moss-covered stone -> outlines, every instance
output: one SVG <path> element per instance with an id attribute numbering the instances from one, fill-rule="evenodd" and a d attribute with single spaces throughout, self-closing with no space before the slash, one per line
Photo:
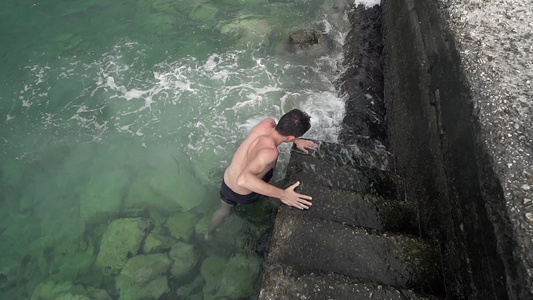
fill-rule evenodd
<path id="1" fill-rule="evenodd" d="M 197 221 L 197 216 L 191 213 L 185 212 L 179 212 L 169 217 L 164 227 L 168 228 L 172 236 L 180 240 L 187 242 L 192 238 L 194 227 Z"/>
<path id="2" fill-rule="evenodd" d="M 204 279 L 200 276 L 199 276 L 195 278 L 193 282 L 181 286 L 176 290 L 176 294 L 178 297 L 178 299 L 193 299 L 193 294 L 199 292 L 201 292 L 201 289 L 205 283 Z M 202 297 L 199 298 L 202 299 Z"/>
<path id="3" fill-rule="evenodd" d="M 162 252 L 171 248 L 177 241 L 174 237 L 167 235 L 163 234 L 161 228 L 155 229 L 150 232 L 144 241 L 142 248 L 142 253 L 148 254 Z"/>
<path id="4" fill-rule="evenodd" d="M 57 284 L 51 281 L 40 283 L 36 288 L 35 288 L 31 297 L 31 300 L 111 300 L 112 298 L 108 295 L 106 291 L 90 287 L 84 287 L 80 285 L 75 285 L 71 282 L 65 282 Z"/>
<path id="5" fill-rule="evenodd" d="M 218 8 L 210 4 L 205 4 L 198 7 L 188 15 L 191 19 L 202 20 L 213 20 L 218 12 Z"/>
<path id="6" fill-rule="evenodd" d="M 184 243 L 183 242 L 179 242 L 174 245 L 169 253 L 170 258 L 174 260 L 172 267 L 171 272 L 174 277 L 179 278 L 191 271 L 195 266 L 197 262 L 197 259 L 193 245 Z"/>
<path id="7" fill-rule="evenodd" d="M 129 257 L 136 255 L 150 225 L 148 220 L 140 218 L 127 218 L 115 220 L 111 223 L 103 235 L 99 253 L 96 262 L 96 266 L 105 274 L 115 274 L 119 273 Z"/>
<path id="8" fill-rule="evenodd" d="M 203 261 L 201 268 L 201 273 L 206 283 L 203 289 L 204 294 L 213 294 L 215 291 L 221 278 L 228 261 L 227 259 L 215 256 L 210 256 Z"/>
<path id="9" fill-rule="evenodd" d="M 168 258 L 166 254 L 160 253 L 147 255 L 138 255 L 128 260 L 116 280 L 116 286 L 120 294 L 120 299 L 157 299 L 164 293 L 168 291 L 168 283 L 167 279 L 164 275 L 170 268 L 172 264 L 172 260 Z"/>
<path id="10" fill-rule="evenodd" d="M 258 43 L 268 43 L 268 36 L 272 29 L 268 21 L 264 19 L 260 18 L 250 17 L 242 17 L 231 22 L 222 24 L 218 26 L 221 33 L 229 36 L 235 40 L 237 44 Z"/>
<path id="11" fill-rule="evenodd" d="M 128 260 L 122 269 L 119 277 L 117 277 L 117 284 L 120 282 L 125 282 L 133 284 L 144 284 L 154 279 L 167 272 L 170 268 L 172 264 L 172 260 L 164 253 L 156 253 L 158 254 L 140 255 L 136 256 Z"/>
<path id="12" fill-rule="evenodd" d="M 250 256 L 246 256 L 242 254 L 238 254 L 231 258 L 225 267 L 220 283 L 218 293 L 219 296 L 233 298 L 244 298 L 250 295 L 253 291 L 258 279 L 260 273 L 261 261 L 258 257 Z"/>
<path id="13" fill-rule="evenodd" d="M 119 213 L 126 186 L 129 180 L 129 176 L 124 170 L 109 170 L 111 171 L 101 173 L 91 179 L 86 188 L 82 193 L 80 200 L 80 216 L 83 221 L 97 223 L 106 221 Z"/>
<path id="14" fill-rule="evenodd" d="M 120 293 L 120 300 L 140 300 L 157 299 L 169 290 L 168 281 L 166 276 L 160 276 L 142 285 L 129 284 L 125 281 L 118 283 L 117 281 L 117 287 Z"/>
<path id="15" fill-rule="evenodd" d="M 167 201 L 171 203 L 177 204 L 182 211 L 188 211 L 202 203 L 205 196 L 205 189 L 197 179 L 192 175 L 190 170 L 184 168 L 182 169 L 174 167 L 172 168 L 166 167 L 166 168 L 155 171 L 157 172 L 152 173 L 149 179 L 149 184 L 155 193 Z"/>

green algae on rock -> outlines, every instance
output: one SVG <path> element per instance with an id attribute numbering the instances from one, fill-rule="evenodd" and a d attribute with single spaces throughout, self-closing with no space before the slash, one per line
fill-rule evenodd
<path id="1" fill-rule="evenodd" d="M 117 282 L 117 287 L 120 291 L 120 300 L 135 300 L 158 299 L 162 295 L 167 292 L 169 288 L 168 283 L 168 278 L 164 276 L 160 276 L 142 285 L 130 285 L 125 281 Z"/>
<path id="2" fill-rule="evenodd" d="M 218 8 L 212 5 L 208 4 L 205 4 L 198 7 L 188 15 L 191 19 L 200 20 L 214 20 L 216 15 L 218 12 Z"/>
<path id="3" fill-rule="evenodd" d="M 194 225 L 199 217 L 191 213 L 187 212 L 178 212 L 168 218 L 166 224 L 165 222 L 165 227 L 168 228 L 172 236 L 180 240 L 187 242 L 191 240 L 194 230 Z"/>
<path id="4" fill-rule="evenodd" d="M 163 234 L 161 228 L 154 228 L 148 235 L 143 242 L 142 251 L 145 254 L 150 254 L 155 253 L 162 252 L 171 248 L 177 241 L 174 237 L 167 235 Z"/>
<path id="5" fill-rule="evenodd" d="M 245 45 L 249 43 L 268 43 L 268 37 L 272 29 L 268 21 L 262 17 L 244 16 L 227 23 L 217 25 L 217 27 L 221 33 L 229 36 L 234 39 L 237 45 Z"/>
<path id="6" fill-rule="evenodd" d="M 213 294 L 217 287 L 220 279 L 222 275 L 227 264 L 228 260 L 224 258 L 215 256 L 210 256 L 205 259 L 202 263 L 201 269 L 201 273 L 206 283 L 203 289 L 204 294 Z"/>
<path id="7" fill-rule="evenodd" d="M 173 168 L 166 167 L 166 168 L 158 170 L 150 176 L 149 181 L 150 186 L 156 194 L 168 201 L 179 206 L 180 210 L 184 211 L 188 211 L 202 203 L 205 193 L 205 188 L 195 179 L 193 175 L 188 172 L 190 170 L 181 170 L 181 168 L 176 168 L 174 163 Z"/>
<path id="8" fill-rule="evenodd" d="M 97 223 L 106 221 L 119 213 L 125 188 L 129 180 L 129 176 L 125 171 L 119 170 L 110 170 L 92 178 L 81 196 L 80 203 L 80 215 L 81 219 L 87 222 L 92 222 Z"/>
<path id="9" fill-rule="evenodd" d="M 117 285 L 121 286 L 135 284 L 142 285 L 154 279 L 167 272 L 172 265 L 172 261 L 165 253 L 156 253 L 158 254 L 140 255 L 135 256 L 128 260 L 117 278 Z"/>
<path id="10" fill-rule="evenodd" d="M 191 271 L 195 266 L 197 262 L 197 258 L 195 252 L 194 245 L 181 242 L 177 242 L 172 248 L 169 253 L 170 258 L 174 260 L 174 262 L 171 269 L 171 273 L 175 278 L 179 278 Z"/>
<path id="11" fill-rule="evenodd" d="M 172 260 L 168 258 L 166 254 L 160 253 L 147 255 L 138 255 L 128 260 L 122 269 L 121 273 L 116 279 L 116 286 L 120 294 L 120 299 L 128 300 L 145 299 L 156 299 L 169 290 L 167 277 L 163 275 L 171 268 Z"/>
<path id="12" fill-rule="evenodd" d="M 117 219 L 110 224 L 103 235 L 99 253 L 96 262 L 96 266 L 106 275 L 119 273 L 129 257 L 136 255 L 145 236 L 147 230 L 151 224 L 149 220 L 138 218 L 126 218 L 122 219 Z"/>
<path id="13" fill-rule="evenodd" d="M 191 299 L 192 293 L 197 292 L 201 292 L 201 289 L 205 283 L 205 282 L 203 278 L 204 277 L 198 276 L 193 281 L 187 284 L 183 285 L 182 285 L 176 290 L 176 294 L 178 297 L 178 299 Z M 202 299 L 202 297 L 199 298 Z"/>
<path id="14" fill-rule="evenodd" d="M 106 291 L 90 287 L 84 287 L 80 285 L 75 285 L 69 281 L 58 284 L 50 281 L 39 284 L 35 289 L 30 299 L 33 300 L 110 300 L 112 299 Z"/>
<path id="15" fill-rule="evenodd" d="M 247 256 L 243 254 L 238 254 L 231 258 L 225 267 L 220 282 L 219 289 L 217 295 L 222 297 L 237 298 L 244 298 L 250 295 L 253 291 L 261 270 L 261 261 L 258 257 L 252 256 Z"/>

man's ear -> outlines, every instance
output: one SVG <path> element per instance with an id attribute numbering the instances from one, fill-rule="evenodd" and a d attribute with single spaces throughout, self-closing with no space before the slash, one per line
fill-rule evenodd
<path id="1" fill-rule="evenodd" d="M 287 142 L 292 142 L 297 139 L 295 136 L 288 136 L 287 138 Z"/>

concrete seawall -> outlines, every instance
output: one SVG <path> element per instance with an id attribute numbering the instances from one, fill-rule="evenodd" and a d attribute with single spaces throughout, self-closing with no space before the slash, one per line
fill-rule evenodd
<path id="1" fill-rule="evenodd" d="M 383 16 L 385 92 L 389 149 L 397 158 L 398 173 L 406 182 L 408 200 L 418 206 L 422 236 L 428 236 L 440 242 L 448 296 L 452 299 L 533 299 L 531 238 L 531 189 L 533 185 L 532 109 L 530 87 L 532 78 L 531 63 L 531 34 L 521 37 L 516 33 L 524 30 L 514 20 L 522 19 L 521 23 L 532 32 L 532 16 L 530 5 L 516 1 L 490 1 L 484 4 L 478 1 L 461 4 L 457 1 L 383 0 L 382 4 Z M 497 32 L 491 22 L 504 22 Z M 512 37 L 503 39 L 501 45 L 495 41 L 502 35 Z"/>

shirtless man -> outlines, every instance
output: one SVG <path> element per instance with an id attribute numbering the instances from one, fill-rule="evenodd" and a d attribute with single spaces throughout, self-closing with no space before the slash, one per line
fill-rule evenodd
<path id="1" fill-rule="evenodd" d="M 278 124 L 271 118 L 265 119 L 255 126 L 237 150 L 231 163 L 225 171 L 220 193 L 221 198 L 220 207 L 212 216 L 209 232 L 212 232 L 233 209 L 236 205 L 254 203 L 262 195 L 280 199 L 284 204 L 301 209 L 308 209 L 312 205 L 310 196 L 297 193 L 293 190 L 301 183 L 297 182 L 283 190 L 268 183 L 272 176 L 279 155 L 278 146 L 285 142 L 294 142 L 298 148 L 308 154 L 307 148 L 313 149 L 317 146 L 311 141 L 298 139 L 310 128 L 310 116 L 296 108 L 282 116 Z"/>

